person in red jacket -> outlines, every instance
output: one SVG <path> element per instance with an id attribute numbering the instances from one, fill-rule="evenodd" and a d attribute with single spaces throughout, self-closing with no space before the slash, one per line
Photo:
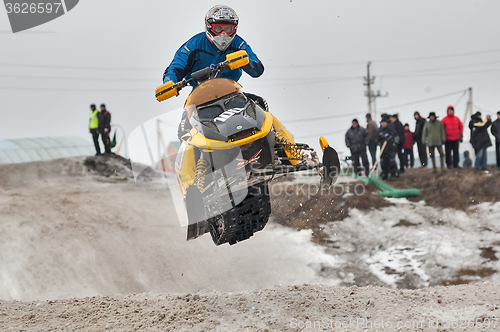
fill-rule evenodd
<path id="1" fill-rule="evenodd" d="M 447 116 L 443 118 L 442 122 L 445 130 L 446 141 L 445 142 L 445 149 L 446 163 L 448 168 L 459 168 L 459 142 L 461 142 L 463 138 L 463 125 L 459 118 L 454 115 L 454 110 L 453 106 L 448 106 L 447 111 Z"/>
<path id="2" fill-rule="evenodd" d="M 403 146 L 404 152 L 404 163 L 405 167 L 409 167 L 413 168 L 414 166 L 414 158 L 413 145 L 414 143 L 413 138 L 413 134 L 410 130 L 407 122 L 404 127 L 405 131 L 406 141 Z"/>

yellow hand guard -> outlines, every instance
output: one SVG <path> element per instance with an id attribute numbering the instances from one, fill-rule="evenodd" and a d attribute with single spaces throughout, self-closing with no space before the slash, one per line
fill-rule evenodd
<path id="1" fill-rule="evenodd" d="M 178 84 L 176 84 L 172 81 L 168 81 L 160 86 L 155 90 L 155 95 L 158 101 L 160 102 L 170 98 L 178 95 Z"/>

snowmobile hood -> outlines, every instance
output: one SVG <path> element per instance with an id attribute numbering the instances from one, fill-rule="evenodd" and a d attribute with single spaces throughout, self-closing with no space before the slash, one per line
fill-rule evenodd
<path id="1" fill-rule="evenodd" d="M 246 145 L 266 136 L 271 130 L 273 126 L 273 123 L 275 120 L 274 116 L 268 112 L 265 112 L 265 118 L 262 126 L 260 130 L 256 130 L 254 134 L 250 136 L 231 142 L 226 142 L 207 138 L 195 128 L 192 129 L 191 132 L 181 138 L 189 144 L 196 146 L 203 149 L 224 150 L 232 149 L 233 148 Z"/>
<path id="2" fill-rule="evenodd" d="M 211 79 L 202 83 L 195 88 L 188 97 L 185 103 L 185 109 L 189 109 L 192 104 L 196 107 L 221 98 L 230 94 L 237 92 L 239 92 L 242 87 L 240 84 L 232 80 L 224 78 L 214 78 L 216 79 Z M 187 115 L 190 117 L 190 114 Z"/>

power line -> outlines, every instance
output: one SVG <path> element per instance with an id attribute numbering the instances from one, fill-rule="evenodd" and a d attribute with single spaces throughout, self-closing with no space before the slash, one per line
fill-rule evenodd
<path id="1" fill-rule="evenodd" d="M 96 70 L 111 71 L 115 70 L 122 71 L 158 71 L 158 68 L 143 68 L 121 67 L 110 67 L 80 66 L 58 65 L 34 64 L 6 63 L 0 63 L 0 66 L 2 66 L 36 68 L 53 68 L 84 70 Z M 429 56 L 406 58 L 384 59 L 372 60 L 372 62 L 384 63 L 387 62 L 393 62 L 416 61 L 432 59 L 460 57 L 500 52 L 500 49 L 491 50 L 474 52 L 455 54 Z M 312 64 L 304 64 L 284 66 L 268 67 L 271 68 L 279 69 L 296 68 L 319 67 L 331 66 L 354 65 L 364 64 L 369 60 L 364 60 L 362 61 L 358 61 L 334 63 Z"/>
<path id="2" fill-rule="evenodd" d="M 151 89 L 85 89 L 71 88 L 67 89 L 63 88 L 41 88 L 19 87 L 1 87 L 0 85 L 0 90 L 9 90 L 32 91 L 56 91 L 79 92 L 147 92 L 145 91 L 150 92 L 155 91 Z"/>
<path id="3" fill-rule="evenodd" d="M 432 59 L 447 58 L 461 57 L 475 55 L 487 54 L 492 53 L 496 53 L 500 52 L 500 49 L 496 49 L 494 50 L 490 50 L 484 51 L 455 54 L 440 55 L 430 56 L 417 57 L 407 58 L 383 59 L 375 60 L 370 60 L 373 64 L 373 62 L 382 63 L 393 62 L 416 61 Z M 296 65 L 269 67 L 274 68 L 286 69 L 291 67 L 295 68 L 299 68 L 318 67 L 332 66 L 353 65 L 366 64 L 369 60 L 362 61 L 343 62 L 335 63 L 311 64 Z"/>
<path id="4" fill-rule="evenodd" d="M 406 58 L 395 59 L 385 60 L 374 60 L 377 62 L 394 62 L 411 61 L 415 61 L 431 59 L 446 58 L 461 57 L 465 56 L 478 55 L 483 54 L 496 53 L 500 52 L 500 48 L 495 50 L 481 51 L 477 52 L 473 52 L 457 54 L 440 55 L 434 56 L 426 56 L 422 57 Z"/>
<path id="5" fill-rule="evenodd" d="M 268 82 L 259 83 L 258 85 L 259 87 L 282 86 L 293 86 L 300 85 L 304 86 L 307 85 L 320 84 L 336 82 L 351 80 L 357 80 L 363 78 L 361 77 L 353 76 L 355 77 L 332 77 L 328 78 L 304 81 L 298 80 L 294 80 L 292 81 L 284 79 L 284 83 L 277 83 L 265 84 Z M 278 82 L 280 81 L 279 79 Z"/>
<path id="6" fill-rule="evenodd" d="M 335 131 L 325 133 L 315 134 L 314 134 L 302 136 L 303 135 L 299 135 L 296 137 L 301 138 L 318 137 L 323 136 L 337 134 L 346 132 L 346 130 L 339 130 Z"/>
<path id="7" fill-rule="evenodd" d="M 10 75 L 0 74 L 0 77 L 9 78 L 34 79 L 72 80 L 83 81 L 104 81 L 127 82 L 154 82 L 152 81 L 160 82 L 160 79 L 120 78 L 97 78 L 81 77 L 47 76 L 15 75 Z M 362 79 L 364 77 L 356 76 L 349 77 L 345 76 L 343 77 L 326 77 L 308 81 L 280 79 L 276 80 L 270 80 L 270 82 L 284 82 L 282 83 L 276 83 L 266 84 L 267 82 L 258 85 L 263 87 L 270 86 L 278 86 L 280 85 L 287 86 L 321 84 L 335 82 L 339 81 L 356 80 Z M 382 78 L 400 78 L 423 77 L 459 75 L 463 75 L 483 73 L 492 73 L 500 71 L 500 67 L 496 69 L 490 69 L 475 71 L 452 72 L 444 73 L 436 73 L 404 75 L 406 73 L 397 73 L 382 75 L 379 76 Z"/>
<path id="8" fill-rule="evenodd" d="M 500 61 L 494 61 L 490 62 L 486 62 L 478 64 L 479 63 L 472 64 L 455 66 L 445 67 L 421 70 L 415 70 L 404 72 L 395 73 L 391 73 L 383 75 L 384 76 L 401 75 L 417 73 L 430 72 L 431 72 L 454 69 L 460 69 L 470 67 L 475 67 L 479 66 L 482 67 L 486 65 L 495 64 L 499 64 L 500 62 Z"/>
<path id="9" fill-rule="evenodd" d="M 486 113 L 488 113 L 492 114 L 494 113 L 478 106 L 475 104 L 473 104 L 474 107 Z"/>
<path id="10" fill-rule="evenodd" d="M 157 82 L 161 81 L 160 79 L 122 78 L 94 78 L 88 77 L 66 76 L 44 76 L 20 75 L 0 74 L 0 77 L 8 78 L 33 79 L 41 79 L 66 80 L 89 81 L 109 81 L 124 82 L 131 81 L 129 82 L 149 81 L 147 82 L 157 81 Z M 267 81 L 274 82 L 281 82 L 283 83 L 278 83 L 264 84 L 259 84 L 259 86 L 270 86 L 287 85 L 285 86 L 297 85 L 320 84 L 329 82 L 361 79 L 361 77 L 326 77 L 321 79 L 311 80 L 294 80 L 290 81 L 285 79 L 269 80 Z"/>
<path id="11" fill-rule="evenodd" d="M 452 105 L 455 105 L 455 108 L 457 104 L 458 105 L 459 103 L 467 93 L 467 89 L 466 91 L 465 89 L 463 93 L 457 101 L 458 102 L 456 102 Z"/>
<path id="12" fill-rule="evenodd" d="M 390 75 L 386 75 L 382 77 L 386 78 L 398 78 L 419 77 L 425 77 L 436 76 L 465 75 L 470 74 L 485 73 L 491 73 L 500 71 L 500 69 L 489 69 L 485 70 L 475 71 L 453 72 L 446 73 L 424 74 L 404 75 L 396 75 L 398 74 Z"/>
<path id="13" fill-rule="evenodd" d="M 286 121 L 288 120 L 282 121 L 285 123 L 304 122 L 322 120 L 329 119 L 338 118 L 355 115 L 362 114 L 366 113 L 364 112 L 355 112 L 357 113 L 341 114 L 331 116 L 312 118 L 297 119 L 291 120 Z"/>
<path id="14" fill-rule="evenodd" d="M 0 77 L 11 78 L 15 78 L 38 79 L 46 79 L 63 80 L 67 80 L 90 81 L 162 81 L 159 79 L 136 79 L 130 78 L 132 79 L 112 78 L 101 78 L 79 77 L 74 77 L 52 76 L 42 76 L 20 75 L 6 75 L 0 74 Z"/>
<path id="15" fill-rule="evenodd" d="M 425 102 L 433 100 L 442 98 L 460 93 L 463 93 L 464 89 L 459 91 L 442 95 L 426 99 L 416 101 L 398 105 L 387 107 L 380 109 L 376 110 L 378 111 L 382 111 L 385 110 L 392 109 L 400 107 L 407 106 L 411 105 Z"/>
<path id="16" fill-rule="evenodd" d="M 82 66 L 72 66 L 60 65 L 30 64 L 8 63 L 0 63 L 0 66 L 20 67 L 37 68 L 53 68 L 51 69 L 57 68 L 66 69 L 89 70 L 104 70 L 108 71 L 112 70 L 127 71 L 159 71 L 159 69 L 147 68 L 141 68 L 119 67 L 104 67 Z"/>

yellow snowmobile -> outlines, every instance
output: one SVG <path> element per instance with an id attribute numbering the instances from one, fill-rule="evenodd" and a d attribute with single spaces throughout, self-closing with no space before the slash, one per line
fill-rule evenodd
<path id="1" fill-rule="evenodd" d="M 322 164 L 315 152 L 308 145 L 295 142 L 293 136 L 278 119 L 269 112 L 265 111 L 263 106 L 241 91 L 242 85 L 229 79 L 216 77 L 219 73 L 249 65 L 248 55 L 244 50 L 228 54 L 225 62 L 201 70 L 192 74 L 190 79 L 177 83 L 167 82 L 156 89 L 156 98 L 161 102 L 176 95 L 193 80 L 200 84 L 192 90 L 184 105 L 192 129 L 181 137 L 181 144 L 175 162 L 175 169 L 179 186 L 186 205 L 189 220 L 187 239 L 194 239 L 209 231 L 216 246 L 227 242 L 231 245 L 249 238 L 256 232 L 262 230 L 268 221 L 271 211 L 268 182 L 275 177 L 302 170 L 317 169 L 326 185 L 334 182 L 338 174 L 340 163 L 337 152 L 321 137 L 320 142 L 324 155 Z"/>

